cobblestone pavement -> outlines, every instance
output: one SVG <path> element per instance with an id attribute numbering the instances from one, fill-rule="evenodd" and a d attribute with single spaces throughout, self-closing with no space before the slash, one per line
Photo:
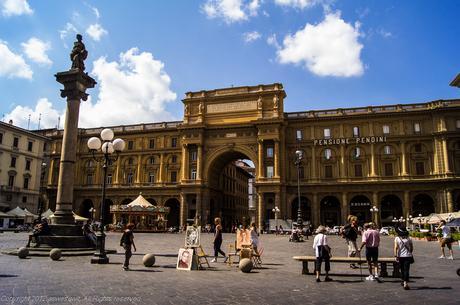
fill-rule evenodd
<path id="1" fill-rule="evenodd" d="M 312 240 L 301 243 L 290 243 L 287 236 L 262 235 L 261 240 L 264 248 L 262 269 L 256 269 L 246 275 L 234 267 L 225 266 L 221 257 L 218 263 L 211 263 L 212 268 L 204 271 L 179 271 L 175 269 L 177 252 L 184 242 L 184 234 L 155 234 L 137 233 L 134 238 L 139 251 L 131 258 L 131 272 L 122 271 L 123 253 L 110 255 L 110 265 L 90 265 L 90 257 L 65 257 L 56 262 L 46 257 L 34 257 L 22 260 L 14 256 L 0 254 L 0 304 L 303 304 L 442 304 L 458 304 L 460 296 L 460 278 L 456 274 L 456 269 L 460 267 L 460 259 L 455 260 L 436 259 L 440 254 L 437 242 L 415 241 L 415 263 L 412 267 L 412 290 L 403 290 L 398 279 L 386 278 L 383 283 L 361 281 L 359 270 L 353 270 L 344 264 L 332 264 L 332 282 L 315 283 L 313 275 L 301 275 L 301 263 L 292 260 L 293 255 L 313 255 Z M 24 245 L 28 234 L 5 232 L 0 235 L 0 249 L 11 248 Z M 333 236 L 329 238 L 335 255 L 346 255 L 346 246 L 342 238 Z M 392 239 L 384 236 L 380 252 L 381 256 L 392 256 Z M 118 246 L 120 233 L 108 233 L 106 247 L 121 250 Z M 154 268 L 147 268 L 142 265 L 142 256 L 146 253 L 155 253 L 156 261 Z M 212 234 L 202 234 L 202 244 L 208 255 L 212 254 Z M 225 252 L 234 235 L 224 234 Z M 460 252 L 455 244 L 456 254 L 460 258 Z M 368 272 L 363 269 L 363 279 Z"/>

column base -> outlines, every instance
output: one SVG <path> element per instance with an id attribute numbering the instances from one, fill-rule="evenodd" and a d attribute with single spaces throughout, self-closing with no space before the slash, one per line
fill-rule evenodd
<path id="1" fill-rule="evenodd" d="M 95 253 L 93 257 L 91 259 L 91 264 L 107 264 L 109 263 L 109 259 L 105 254 Z"/>

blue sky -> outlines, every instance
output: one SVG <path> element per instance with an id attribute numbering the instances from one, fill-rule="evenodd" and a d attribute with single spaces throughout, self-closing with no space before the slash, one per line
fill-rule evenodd
<path id="1" fill-rule="evenodd" d="M 90 56 L 86 62 L 87 72 L 98 81 L 97 88 L 88 90 L 92 98 L 81 106 L 80 126 L 85 127 L 154 122 L 181 119 L 183 112 L 181 100 L 185 92 L 265 83 L 282 82 L 287 93 L 285 112 L 373 105 L 422 102 L 459 97 L 460 91 L 449 86 L 449 82 L 460 72 L 458 53 L 460 49 L 460 1 L 382 1 L 298 0 L 102 1 L 0 0 L 0 112 L 5 121 L 13 119 L 15 125 L 27 127 L 29 113 L 31 117 L 30 129 L 36 129 L 41 112 L 41 127 L 55 127 L 59 116 L 62 124 L 65 102 L 59 95 L 61 87 L 55 80 L 54 73 L 70 68 L 69 54 L 77 31 L 82 34 Z"/>

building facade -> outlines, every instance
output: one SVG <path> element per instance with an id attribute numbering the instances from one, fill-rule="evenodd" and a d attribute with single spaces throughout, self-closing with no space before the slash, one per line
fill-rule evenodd
<path id="1" fill-rule="evenodd" d="M 375 220 L 383 224 L 390 224 L 394 218 L 423 215 L 433 212 L 452 212 L 460 209 L 460 100 L 441 100 L 424 103 L 284 113 L 284 105 L 286 94 L 281 84 L 229 88 L 186 93 L 184 100 L 184 117 L 182 121 L 113 127 L 116 136 L 126 140 L 127 148 L 109 168 L 107 198 L 107 205 L 122 204 L 135 198 L 140 191 L 154 204 L 171 207 L 169 224 L 184 224 L 196 215 L 204 222 L 209 222 L 215 217 L 238 219 L 237 209 L 226 211 L 222 203 L 224 194 L 230 195 L 221 182 L 227 166 L 236 160 L 251 160 L 255 167 L 253 182 L 257 224 L 261 227 L 274 217 L 272 210 L 277 205 L 280 210 L 279 218 L 296 220 L 299 200 L 303 219 L 314 224 L 336 225 L 344 223 L 348 214 L 355 214 L 363 221 Z M 99 134 L 102 128 L 79 129 L 78 159 L 75 177 L 74 209 L 84 217 L 92 206 L 98 211 L 101 198 L 102 168 L 93 161 L 86 145 L 88 138 Z M 43 134 L 53 139 L 49 150 L 50 164 L 47 186 L 50 207 L 54 205 L 62 131 L 58 130 L 44 130 Z M 304 151 L 299 173 L 300 201 L 297 194 L 296 150 Z M 369 209 L 375 205 L 379 212 L 372 216 Z"/>
<path id="2" fill-rule="evenodd" d="M 12 122 L 8 124 L 0 121 L 0 211 L 7 211 L 18 206 L 24 209 L 25 208 L 34 213 L 38 213 L 38 205 L 40 198 L 40 183 L 43 173 L 44 151 L 48 143 L 49 139 L 33 132 L 14 126 Z"/>

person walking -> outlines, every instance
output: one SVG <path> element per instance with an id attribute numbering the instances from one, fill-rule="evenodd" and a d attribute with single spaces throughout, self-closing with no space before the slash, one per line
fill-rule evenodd
<path id="1" fill-rule="evenodd" d="M 255 222 L 252 222 L 251 225 L 250 229 L 250 233 L 251 243 L 255 254 L 259 255 L 258 248 L 259 250 L 259 236 Z"/>
<path id="2" fill-rule="evenodd" d="M 136 248 L 134 241 L 133 229 L 135 227 L 133 223 L 128 223 L 126 229 L 123 234 L 120 241 L 120 245 L 124 248 L 125 252 L 125 260 L 123 266 L 123 270 L 128 271 L 129 269 L 129 262 L 132 255 L 132 251 L 131 248 L 133 248 L 135 253 L 137 251 Z"/>
<path id="3" fill-rule="evenodd" d="M 394 255 L 396 259 L 399 263 L 401 273 L 401 277 L 402 281 L 401 284 L 405 290 L 409 290 L 410 288 L 408 284 L 410 275 L 410 264 L 414 263 L 413 252 L 413 245 L 412 240 L 409 236 L 409 233 L 406 228 L 402 227 L 400 228 L 396 228 L 396 232 L 398 236 L 394 239 Z"/>
<path id="4" fill-rule="evenodd" d="M 357 217 L 350 214 L 347 218 L 348 224 L 344 226 L 343 230 L 342 231 L 342 235 L 346 240 L 348 247 L 347 257 L 355 257 L 360 254 L 359 253 L 358 246 L 357 247 L 358 230 Z M 354 264 L 350 264 L 350 268 L 354 269 L 359 268 Z"/>
<path id="5" fill-rule="evenodd" d="M 317 234 L 314 239 L 313 244 L 313 248 L 315 252 L 316 261 L 315 262 L 316 282 L 321 282 L 320 277 L 321 269 L 321 265 L 324 260 L 325 266 L 325 277 L 324 281 L 331 281 L 333 280 L 329 277 L 330 265 L 331 248 L 329 246 L 327 241 L 326 230 L 325 226 L 320 225 L 316 231 Z"/>
<path id="6" fill-rule="evenodd" d="M 450 227 L 446 226 L 446 221 L 442 220 L 441 221 L 439 227 L 438 225 L 438 230 L 440 230 L 442 235 L 440 241 L 441 253 L 442 255 L 438 258 L 442 259 L 446 258 L 445 254 L 445 249 L 446 245 L 449 250 L 450 256 L 446 257 L 449 259 L 453 260 L 453 253 L 452 244 L 454 241 L 451 234 Z"/>
<path id="7" fill-rule="evenodd" d="M 210 261 L 213 262 L 217 262 L 217 258 L 219 253 L 223 255 L 225 257 L 224 262 L 225 263 L 226 262 L 228 257 L 226 255 L 221 249 L 222 241 L 223 243 L 222 232 L 221 219 L 217 217 L 214 221 L 216 226 L 215 228 L 214 243 L 213 241 L 214 247 L 214 259 Z"/>
<path id="8" fill-rule="evenodd" d="M 362 236 L 362 243 L 360 247 L 359 252 L 360 253 L 363 247 L 366 246 L 366 259 L 368 264 L 369 272 L 369 276 L 365 279 L 372 281 L 379 280 L 378 271 L 378 257 L 379 253 L 378 249 L 380 240 L 379 232 L 375 228 L 375 224 L 371 222 L 372 223 L 365 224 L 364 227 L 365 230 Z"/>

